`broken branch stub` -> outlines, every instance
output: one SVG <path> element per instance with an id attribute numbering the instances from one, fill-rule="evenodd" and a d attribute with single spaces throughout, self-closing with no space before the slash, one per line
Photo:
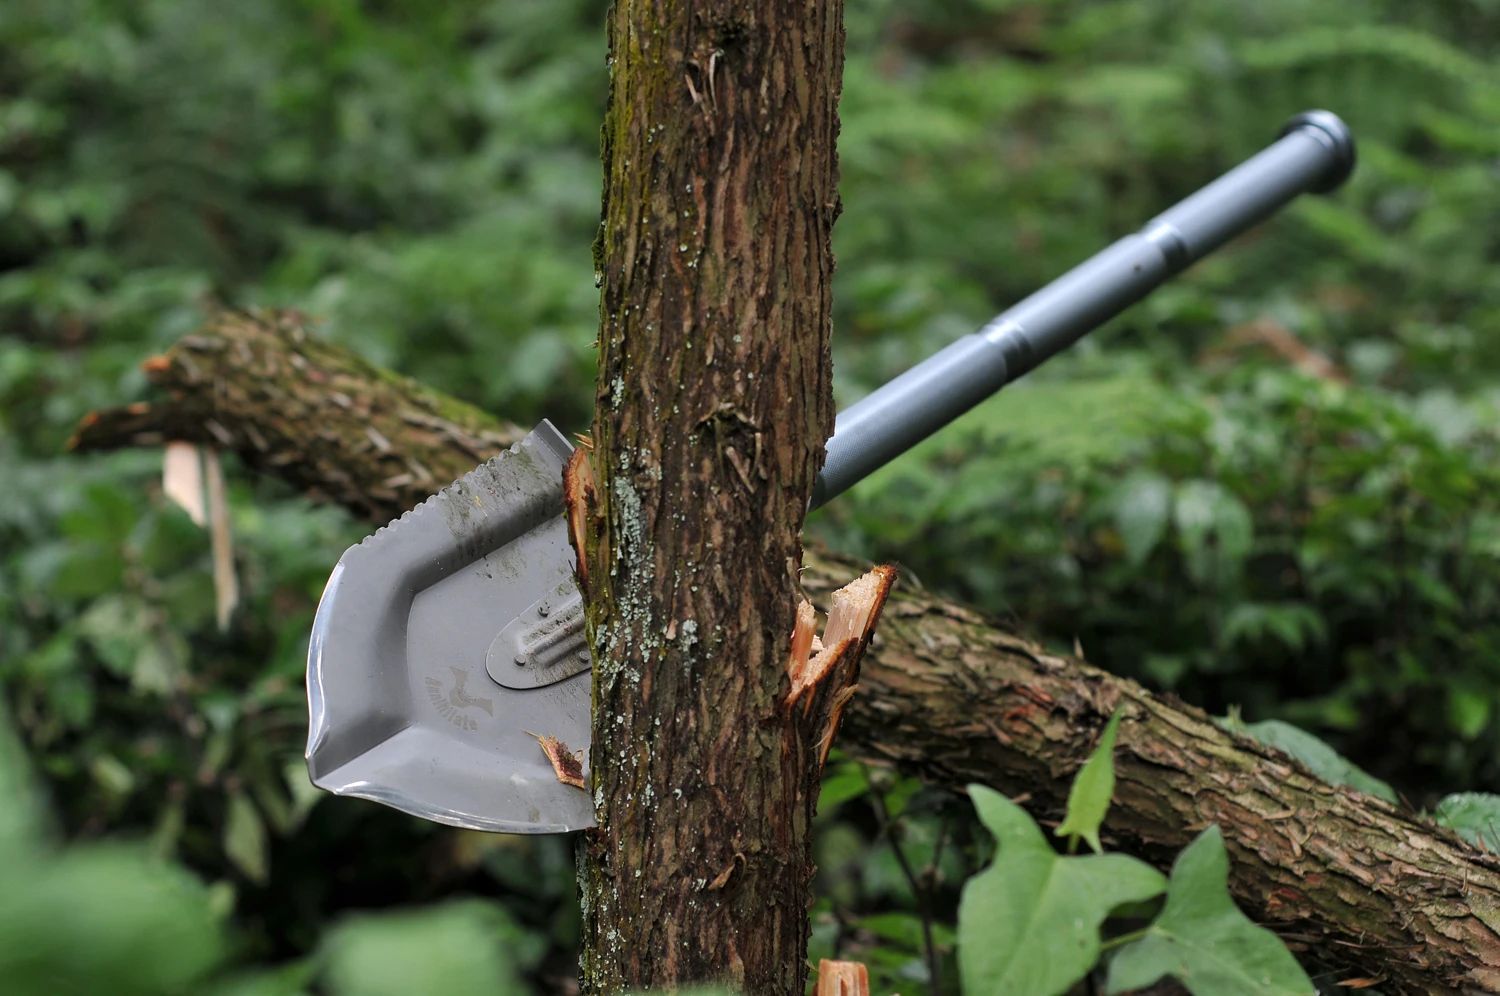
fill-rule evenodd
<path id="1" fill-rule="evenodd" d="M 871 991 L 867 968 L 863 963 L 823 959 L 819 962 L 817 996 L 870 996 Z"/>
<path id="2" fill-rule="evenodd" d="M 801 701 L 801 716 L 821 731 L 817 738 L 820 765 L 825 762 L 846 707 L 855 692 L 860 661 L 874 634 L 875 627 L 897 574 L 896 567 L 882 564 L 832 593 L 828 623 L 820 642 L 814 631 L 817 614 L 806 600 L 798 605 L 787 668 L 790 684 L 786 699 L 787 708 L 795 717 L 797 702 Z"/>
<path id="3" fill-rule="evenodd" d="M 832 593 L 828 623 L 820 640 L 815 634 L 815 611 L 810 603 L 803 601 L 799 604 L 787 671 L 792 683 L 787 699 L 788 705 L 794 704 L 805 692 L 821 683 L 840 662 L 853 655 L 854 667 L 873 633 L 881 611 L 897 573 L 894 566 L 881 565 Z"/>
<path id="4" fill-rule="evenodd" d="M 587 518 L 597 512 L 594 477 L 589 457 L 591 444 L 576 447 L 566 466 L 564 473 L 564 500 L 570 541 L 575 552 L 575 576 L 580 590 L 586 598 L 589 592 L 585 544 L 591 534 L 587 528 Z M 581 445 L 586 437 L 578 437 Z"/>

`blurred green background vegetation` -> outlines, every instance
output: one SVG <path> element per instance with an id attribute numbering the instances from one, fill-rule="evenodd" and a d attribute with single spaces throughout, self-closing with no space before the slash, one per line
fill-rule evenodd
<path id="1" fill-rule="evenodd" d="M 367 525 L 230 468 L 243 604 L 227 634 L 216 630 L 207 537 L 159 494 L 160 453 L 66 456 L 62 444 L 90 409 L 143 396 L 140 361 L 195 327 L 215 304 L 295 306 L 361 353 L 526 425 L 544 414 L 572 430 L 588 421 L 597 302 L 588 250 L 598 219 L 598 134 L 606 85 L 602 3 L 591 0 L 6 0 L 0 7 L 0 841 L 0 973 L 9 993 L 567 992 L 577 928 L 570 842 L 460 834 L 355 800 L 317 798 L 303 774 L 305 638 L 327 569 Z M 809 531 L 850 552 L 902 561 L 909 575 L 1103 665 L 1218 712 L 1290 721 L 1321 735 L 1421 806 L 1454 789 L 1500 790 L 1500 8 L 1497 0 L 849 0 L 836 301 L 836 391 L 845 405 L 1266 145 L 1291 113 L 1322 105 L 1344 116 L 1359 136 L 1360 168 L 1343 192 L 1295 205 L 814 517 Z M 892 775 L 839 761 L 824 789 L 814 953 L 867 959 L 881 991 L 924 992 L 934 969 L 953 992 L 952 914 L 982 846 L 965 804 Z M 941 957 L 924 957 L 924 911 Z"/>

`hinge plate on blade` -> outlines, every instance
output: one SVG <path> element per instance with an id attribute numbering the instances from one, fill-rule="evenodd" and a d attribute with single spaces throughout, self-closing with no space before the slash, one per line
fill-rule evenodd
<path id="1" fill-rule="evenodd" d="M 504 687 L 518 689 L 544 687 L 591 669 L 591 659 L 584 630 L 584 609 L 581 594 L 573 581 L 568 578 L 531 605 L 503 629 L 490 647 L 487 656 L 487 672 L 494 681 Z"/>

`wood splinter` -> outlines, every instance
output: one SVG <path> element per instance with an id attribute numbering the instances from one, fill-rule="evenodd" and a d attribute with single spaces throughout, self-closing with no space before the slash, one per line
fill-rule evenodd
<path id="1" fill-rule="evenodd" d="M 871 991 L 867 968 L 862 963 L 849 961 L 836 961 L 824 959 L 819 962 L 817 996 L 870 996 Z"/>
<path id="2" fill-rule="evenodd" d="M 812 605 L 804 600 L 798 606 L 787 669 L 792 684 L 785 700 L 789 709 L 801 699 L 803 716 L 817 712 L 813 722 L 823 721 L 823 730 L 816 743 L 821 765 L 826 760 L 846 708 L 855 693 L 860 661 L 870 640 L 897 573 L 893 566 L 881 565 L 834 592 L 828 622 L 820 642 L 815 633 L 816 615 Z"/>
<path id="3" fill-rule="evenodd" d="M 791 705 L 826 678 L 840 661 L 855 654 L 854 664 L 870 638 L 897 573 L 894 566 L 880 565 L 834 592 L 827 625 L 820 641 L 815 632 L 816 616 L 812 605 L 805 600 L 799 604 L 791 644 L 791 652 L 787 667 L 792 685 L 786 702 Z"/>
<path id="4" fill-rule="evenodd" d="M 544 753 L 550 762 L 559 782 L 586 790 L 581 761 L 582 750 L 570 753 L 565 743 L 554 737 L 536 734 L 528 730 L 522 731 L 537 739 Z"/>
<path id="5" fill-rule="evenodd" d="M 589 459 L 593 446 L 589 437 L 578 435 L 578 444 L 564 469 L 564 499 L 570 540 L 575 552 L 575 570 L 577 583 L 584 596 L 588 595 L 588 559 L 585 554 L 588 535 L 587 516 L 598 513 L 593 472 Z"/>

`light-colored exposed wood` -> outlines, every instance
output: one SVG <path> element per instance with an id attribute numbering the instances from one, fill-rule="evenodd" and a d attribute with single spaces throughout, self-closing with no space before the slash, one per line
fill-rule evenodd
<path id="1" fill-rule="evenodd" d="M 819 962 L 817 996 L 870 996 L 870 986 L 868 972 L 864 964 L 850 961 L 837 961 L 824 959 Z"/>

